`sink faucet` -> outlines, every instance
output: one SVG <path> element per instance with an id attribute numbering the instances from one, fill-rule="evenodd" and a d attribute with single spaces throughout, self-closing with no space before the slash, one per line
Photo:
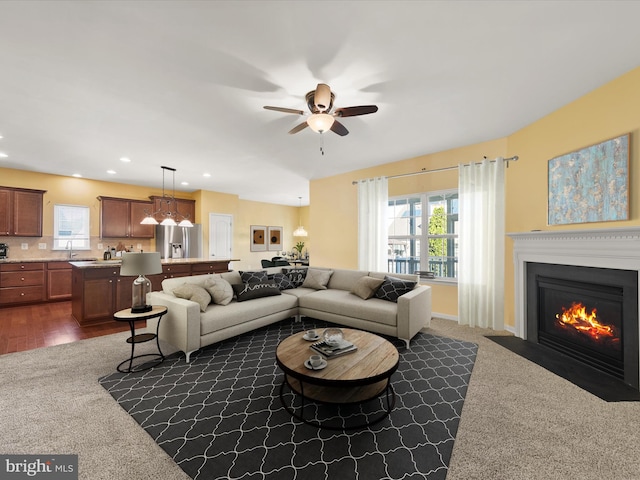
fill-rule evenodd
<path id="1" fill-rule="evenodd" d="M 69 259 L 70 259 L 75 256 L 76 256 L 76 253 L 73 253 L 72 242 L 71 240 L 68 240 L 65 247 L 66 250 L 69 250 Z"/>

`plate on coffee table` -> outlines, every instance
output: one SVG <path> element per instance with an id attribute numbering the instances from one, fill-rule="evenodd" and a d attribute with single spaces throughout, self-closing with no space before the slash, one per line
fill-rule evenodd
<path id="1" fill-rule="evenodd" d="M 304 363 L 305 367 L 311 370 L 321 370 L 325 368 L 328 364 L 327 360 L 323 359 L 322 360 L 320 364 L 321 365 L 315 366 L 317 367 L 312 366 L 309 359 L 307 359 Z"/>
<path id="2" fill-rule="evenodd" d="M 307 341 L 317 341 L 320 337 L 319 333 L 318 335 L 317 333 L 315 337 L 311 337 L 309 336 L 305 333 L 302 338 Z"/>

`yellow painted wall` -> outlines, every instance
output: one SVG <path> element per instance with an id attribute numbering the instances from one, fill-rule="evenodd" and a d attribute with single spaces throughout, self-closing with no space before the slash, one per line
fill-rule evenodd
<path id="1" fill-rule="evenodd" d="M 640 177 L 635 173 L 640 165 L 640 150 L 635 144 L 640 138 L 640 68 L 637 68 L 505 138 L 344 174 L 312 181 L 310 186 L 311 200 L 311 227 L 314 237 L 313 264 L 321 266 L 336 266 L 346 268 L 357 268 L 357 203 L 356 187 L 350 183 L 354 180 L 450 166 L 458 163 L 479 160 L 484 154 L 489 158 L 518 155 L 521 159 L 506 170 L 506 232 L 523 232 L 533 230 L 611 228 L 640 224 L 640 210 L 637 206 L 640 199 Z M 626 133 L 631 133 L 630 164 L 630 219 L 626 221 L 558 226 L 547 226 L 547 161 L 555 157 Z M 428 174 L 389 181 L 390 196 L 457 187 L 457 177 L 440 174 Z M 507 237 L 505 244 L 505 325 L 514 327 L 514 295 L 513 248 L 512 241 Z M 457 288 L 433 284 L 433 311 L 457 317 Z"/>
<path id="2" fill-rule="evenodd" d="M 640 135 L 640 68 L 637 68 L 571 103 L 508 137 L 508 155 L 517 154 L 521 160 L 510 169 L 506 189 L 506 232 L 526 232 L 534 229 L 545 230 L 555 230 L 611 228 L 640 224 L 640 210 L 637 206 L 640 199 L 640 177 L 637 172 L 640 162 L 640 151 L 637 146 Z M 547 164 L 550 159 L 626 133 L 631 133 L 630 150 L 630 220 L 624 221 L 555 226 L 547 226 Z M 514 326 L 514 293 L 513 244 L 509 237 L 506 242 L 505 281 L 505 324 Z"/>
<path id="3" fill-rule="evenodd" d="M 461 163 L 480 160 L 485 156 L 492 158 L 506 155 L 507 139 L 499 139 L 448 151 L 431 154 L 388 164 L 312 181 L 310 185 L 310 233 L 315 241 L 310 263 L 314 266 L 321 266 L 341 268 L 358 268 L 357 244 L 358 240 L 357 217 L 357 188 L 351 181 L 381 176 L 388 176 L 456 166 Z M 431 173 L 393 179 L 389 179 L 389 195 L 393 196 L 439 190 L 457 188 L 457 169 L 443 172 Z M 457 285 L 432 282 L 433 312 L 457 317 Z"/>

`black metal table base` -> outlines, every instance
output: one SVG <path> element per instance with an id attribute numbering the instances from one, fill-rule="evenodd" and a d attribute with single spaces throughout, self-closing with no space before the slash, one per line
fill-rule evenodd
<path id="1" fill-rule="evenodd" d="M 376 424 L 388 417 L 395 406 L 396 396 L 390 380 L 388 379 L 386 387 L 379 395 L 356 403 L 364 403 L 376 400 L 383 396 L 386 397 L 386 406 L 381 414 L 377 416 L 372 420 L 368 420 L 352 425 L 331 425 L 308 419 L 304 417 L 304 412 L 305 402 L 339 406 L 343 404 L 324 402 L 305 397 L 304 392 L 303 382 L 300 382 L 300 386 L 301 392 L 297 392 L 287 381 L 286 375 L 280 387 L 280 400 L 283 406 L 291 416 L 299 420 L 308 425 L 318 428 L 341 431 L 356 430 L 367 428 Z M 292 393 L 293 399 L 290 406 L 285 400 L 284 395 L 285 386 L 287 386 Z M 301 405 L 298 413 L 293 406 L 296 396 L 301 397 Z"/>
<path id="2" fill-rule="evenodd" d="M 158 334 L 146 333 L 135 335 L 135 320 L 129 320 L 131 335 L 126 341 L 131 344 L 131 353 L 130 358 L 120 363 L 117 367 L 117 371 L 124 373 L 134 373 L 144 371 L 158 365 L 164 361 L 165 357 L 162 352 L 160 347 Z M 157 347 L 159 353 L 152 353 L 148 354 L 134 355 L 135 347 L 136 344 L 150 341 L 155 339 Z M 133 365 L 133 361 L 145 357 L 152 357 L 152 360 L 135 365 Z M 128 368 L 123 368 L 123 366 L 128 363 Z"/>

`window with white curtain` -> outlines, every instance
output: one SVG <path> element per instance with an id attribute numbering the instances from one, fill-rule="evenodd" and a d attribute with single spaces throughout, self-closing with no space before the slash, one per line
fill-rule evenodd
<path id="1" fill-rule="evenodd" d="M 389 203 L 387 226 L 388 232 L 388 273 L 414 273 L 418 271 L 430 271 L 439 279 L 453 281 L 457 280 L 458 254 L 458 190 L 451 190 L 422 193 L 390 198 Z"/>
<path id="2" fill-rule="evenodd" d="M 88 206 L 64 205 L 55 204 L 54 207 L 54 225 L 53 250 L 67 249 L 70 245 L 74 250 L 90 250 L 90 211 Z"/>

